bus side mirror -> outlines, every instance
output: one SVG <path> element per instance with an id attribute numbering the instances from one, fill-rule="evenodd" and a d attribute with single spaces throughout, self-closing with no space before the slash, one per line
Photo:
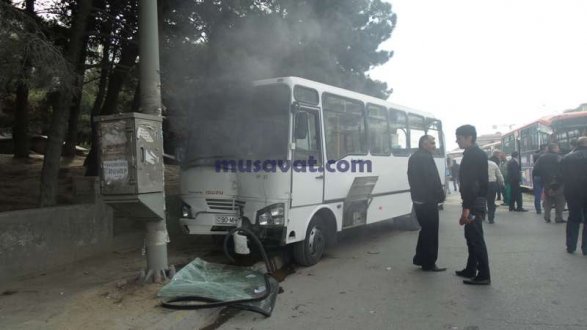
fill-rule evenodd
<path id="1" fill-rule="evenodd" d="M 302 139 L 306 139 L 306 138 L 308 131 L 308 116 L 306 112 L 298 112 L 295 116 L 295 121 L 294 136 L 296 140 Z"/>

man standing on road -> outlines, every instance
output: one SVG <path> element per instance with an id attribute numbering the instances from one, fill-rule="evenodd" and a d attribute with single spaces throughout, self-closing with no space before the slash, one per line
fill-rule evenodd
<path id="1" fill-rule="evenodd" d="M 499 168 L 495 158 L 492 157 L 488 162 L 488 194 L 487 198 L 488 218 L 488 223 L 493 224 L 494 222 L 496 206 L 495 201 L 497 192 L 500 191 L 504 184 L 504 179 Z"/>
<path id="2" fill-rule="evenodd" d="M 553 204 L 555 207 L 555 223 L 561 223 L 565 222 L 563 218 L 563 211 L 566 203 L 563 192 L 563 185 L 561 181 L 560 161 L 562 157 L 559 154 L 560 150 L 558 144 L 552 143 L 548 145 L 547 152 L 542 154 L 535 164 L 533 171 L 534 175 L 539 178 L 544 190 L 544 218 L 547 223 L 551 222 L 551 211 Z"/>
<path id="3" fill-rule="evenodd" d="M 445 196 L 437 168 L 433 158 L 432 153 L 436 148 L 434 136 L 424 135 L 419 139 L 419 150 L 414 153 L 409 159 L 408 168 L 408 177 L 410 188 L 411 196 L 418 223 L 421 227 L 419 234 L 416 250 L 416 254 L 413 259 L 413 264 L 421 266 L 423 271 L 439 272 L 447 269 L 436 267 L 436 262 L 438 254 L 438 240 L 439 218 L 438 204 L 444 201 Z"/>
<path id="4" fill-rule="evenodd" d="M 500 157 L 501 151 L 495 149 L 492 155 L 489 159 L 489 160 L 493 162 L 498 166 L 498 170 L 501 163 Z M 504 185 L 503 181 L 502 179 L 501 186 L 497 187 L 500 189 L 497 189 L 496 196 L 497 198 L 494 200 L 501 200 L 501 196 L 502 188 Z M 490 180 L 491 178 L 491 168 L 490 170 Z M 501 170 L 500 173 L 501 175 Z"/>
<path id="5" fill-rule="evenodd" d="M 564 192 L 567 202 L 569 213 L 566 231 L 566 244 L 568 253 L 574 253 L 577 246 L 580 223 L 584 221 L 582 235 L 582 251 L 583 255 L 587 255 L 587 177 L 587 137 L 580 137 L 577 141 L 577 146 L 574 151 L 566 155 L 561 162 L 561 169 L 564 186 Z"/>
<path id="6" fill-rule="evenodd" d="M 459 175 L 460 167 L 459 162 L 458 164 L 456 160 L 453 160 L 453 163 L 451 167 L 451 173 L 453 180 L 453 184 L 455 192 L 460 190 L 459 189 L 460 184 L 459 181 Z"/>
<path id="7" fill-rule="evenodd" d="M 506 153 L 502 152 L 500 155 L 500 162 L 499 164 L 500 170 L 504 178 L 506 178 L 504 187 L 502 189 L 503 201 L 502 205 L 509 205 L 509 203 L 511 195 L 511 188 L 507 180 L 508 176 L 507 169 L 507 157 Z"/>
<path id="8" fill-rule="evenodd" d="M 456 271 L 456 275 L 467 278 L 462 283 L 474 285 L 487 285 L 491 284 L 488 256 L 487 250 L 483 234 L 482 221 L 485 215 L 486 199 L 488 187 L 488 159 L 486 154 L 475 144 L 477 135 L 475 127 L 470 125 L 464 125 L 457 128 L 456 133 L 457 142 L 460 148 L 464 150 L 460 171 L 460 189 L 462 201 L 462 212 L 459 223 L 465 226 L 465 236 L 469 253 L 466 267 L 462 270 Z"/>
<path id="9" fill-rule="evenodd" d="M 543 188 L 543 182 L 540 175 L 536 173 L 535 168 L 537 162 L 540 157 L 547 152 L 547 148 L 548 144 L 542 144 L 539 150 L 533 154 L 533 158 L 534 166 L 532 171 L 533 183 L 534 201 L 535 209 L 537 214 L 541 214 L 541 203 Z"/>
<path id="10" fill-rule="evenodd" d="M 518 151 L 514 151 L 511 156 L 511 160 L 507 163 L 507 172 L 508 178 L 507 180 L 510 186 L 511 190 L 510 198 L 509 203 L 509 211 L 527 212 L 527 210 L 523 208 L 521 186 L 520 188 L 521 176 L 521 171 L 520 160 L 518 159 L 519 155 Z"/>

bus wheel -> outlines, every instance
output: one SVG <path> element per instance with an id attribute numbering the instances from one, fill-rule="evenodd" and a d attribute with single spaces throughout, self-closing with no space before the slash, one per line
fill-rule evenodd
<path id="1" fill-rule="evenodd" d="M 304 240 L 294 244 L 293 249 L 293 255 L 296 262 L 303 266 L 311 266 L 316 264 L 321 258 L 326 248 L 326 233 L 323 221 L 318 216 L 314 216 L 310 223 Z"/>

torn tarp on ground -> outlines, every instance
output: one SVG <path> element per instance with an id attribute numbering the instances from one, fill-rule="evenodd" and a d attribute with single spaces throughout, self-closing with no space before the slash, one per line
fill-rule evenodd
<path id="1" fill-rule="evenodd" d="M 184 267 L 174 276 L 172 280 L 159 291 L 158 297 L 162 298 L 162 303 L 165 307 L 185 309 L 190 309 L 229 306 L 258 312 L 266 316 L 270 316 L 273 310 L 279 288 L 278 282 L 268 275 L 250 268 L 211 263 L 197 258 Z"/>

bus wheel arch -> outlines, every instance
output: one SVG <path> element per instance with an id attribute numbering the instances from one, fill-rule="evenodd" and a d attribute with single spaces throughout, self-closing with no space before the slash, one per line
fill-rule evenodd
<path id="1" fill-rule="evenodd" d="M 318 263 L 327 247 L 333 244 L 336 240 L 336 222 L 334 216 L 330 210 L 326 209 L 322 209 L 313 215 L 307 227 L 305 236 L 303 240 L 293 244 L 293 256 L 295 261 L 302 266 L 311 266 Z"/>
<path id="2" fill-rule="evenodd" d="M 326 230 L 327 246 L 328 248 L 336 244 L 337 238 L 337 225 L 336 218 L 334 214 L 329 208 L 323 208 L 316 212 L 315 216 L 319 216 L 323 222 Z"/>

